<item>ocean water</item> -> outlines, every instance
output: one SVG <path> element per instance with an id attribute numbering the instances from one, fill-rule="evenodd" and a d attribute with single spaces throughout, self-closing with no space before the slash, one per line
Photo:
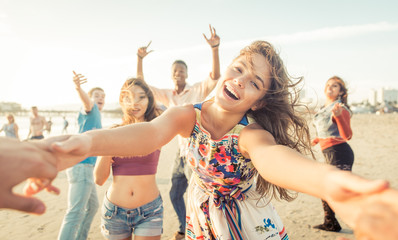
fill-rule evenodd
<path id="1" fill-rule="evenodd" d="M 29 119 L 29 115 L 25 116 L 14 116 L 15 122 L 19 128 L 19 134 L 20 140 L 24 140 L 28 137 L 30 123 Z M 44 133 L 44 137 L 62 135 L 63 125 L 64 125 L 62 116 L 51 116 L 52 126 L 50 134 L 46 130 Z M 78 113 L 74 114 L 70 114 L 66 115 L 66 118 L 69 123 L 67 130 L 69 134 L 73 134 L 78 133 L 78 128 L 77 119 Z M 119 117 L 110 116 L 106 115 L 102 115 L 102 122 L 103 128 L 107 128 L 113 125 L 121 122 L 121 118 Z M 2 126 L 8 122 L 5 114 L 0 114 L 0 126 Z M 47 121 L 50 119 L 50 116 L 47 116 L 44 114 L 39 113 L 40 115 L 45 117 Z M 5 132 L 0 132 L 0 136 L 5 136 Z"/>

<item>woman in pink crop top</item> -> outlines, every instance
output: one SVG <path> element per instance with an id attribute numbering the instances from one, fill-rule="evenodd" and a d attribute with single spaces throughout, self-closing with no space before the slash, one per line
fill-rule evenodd
<path id="1" fill-rule="evenodd" d="M 103 185 L 109 177 L 112 165 L 113 181 L 104 198 L 101 214 L 101 231 L 104 237 L 108 239 L 132 239 L 132 235 L 140 236 L 140 239 L 160 239 L 162 231 L 163 215 L 163 203 L 156 182 L 155 176 L 159 159 L 160 149 L 145 156 L 123 157 L 100 157 L 97 161 L 94 171 L 95 182 L 99 185 Z M 156 106 L 153 94 L 145 82 L 140 79 L 132 78 L 127 80 L 122 87 L 120 94 L 119 100 L 123 113 L 123 117 L 121 126 L 141 122 L 150 121 L 159 115 L 160 111 Z"/>

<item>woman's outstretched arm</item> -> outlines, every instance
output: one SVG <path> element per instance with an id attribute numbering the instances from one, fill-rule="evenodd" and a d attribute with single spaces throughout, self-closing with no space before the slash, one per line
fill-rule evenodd
<path id="1" fill-rule="evenodd" d="M 350 226 L 354 227 L 359 215 L 363 211 L 362 207 L 367 203 L 369 197 L 379 193 L 388 188 L 388 182 L 383 180 L 369 180 L 353 174 L 351 172 L 343 171 L 326 164 L 319 163 L 308 158 L 288 147 L 276 144 L 272 135 L 257 125 L 252 125 L 245 128 L 241 133 L 239 141 L 239 146 L 241 151 L 245 156 L 250 158 L 261 176 L 269 182 L 284 188 L 309 194 L 316 197 L 326 200 L 341 218 Z"/>
<path id="2" fill-rule="evenodd" d="M 57 166 L 58 170 L 62 170 L 71 166 L 79 162 L 89 156 L 131 156 L 148 154 L 168 143 L 178 134 L 184 137 L 188 137 L 192 131 L 195 123 L 195 112 L 192 105 L 187 105 L 180 107 L 172 107 L 167 110 L 161 115 L 150 122 L 138 123 L 126 126 L 110 129 L 105 129 L 88 131 L 84 133 L 63 138 L 42 140 L 48 142 L 58 159 Z"/>

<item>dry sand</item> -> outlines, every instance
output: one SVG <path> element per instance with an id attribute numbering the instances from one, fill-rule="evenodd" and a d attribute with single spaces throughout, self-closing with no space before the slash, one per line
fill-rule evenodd
<path id="1" fill-rule="evenodd" d="M 384 115 L 354 115 L 352 119 L 352 125 L 354 136 L 349 143 L 355 152 L 355 160 L 353 172 L 362 176 L 373 179 L 382 178 L 390 181 L 393 187 L 398 188 L 398 180 L 397 176 L 398 168 L 397 156 L 398 152 L 398 114 Z M 61 172 L 53 183 L 61 189 L 61 193 L 58 197 L 44 192 L 37 195 L 47 204 L 47 212 L 41 216 L 37 216 L 10 210 L 0 210 L 0 240 L 17 239 L 35 239 L 51 240 L 56 239 L 65 212 L 68 187 L 65 172 Z M 312 229 L 311 226 L 321 223 L 323 216 L 320 200 L 301 193 L 298 198 L 292 202 L 273 202 L 285 224 L 291 239 L 335 239 L 339 237 L 347 237 L 354 238 L 352 231 L 347 225 L 342 224 L 343 230 L 339 233 L 330 233 Z M 164 233 L 161 239 L 169 239 L 177 229 L 178 225 L 176 216 L 172 208 L 168 194 L 170 187 L 170 180 L 172 164 L 176 150 L 176 141 L 174 140 L 162 149 L 157 175 L 158 185 L 164 201 L 165 212 L 164 216 Z M 99 229 L 100 217 L 99 210 L 90 229 L 89 239 L 103 239 Z M 100 204 L 110 181 L 110 179 L 103 187 L 97 187 Z M 316 154 L 319 160 L 323 161 L 319 147 L 316 147 Z M 21 191 L 21 185 L 15 188 L 16 193 Z"/>

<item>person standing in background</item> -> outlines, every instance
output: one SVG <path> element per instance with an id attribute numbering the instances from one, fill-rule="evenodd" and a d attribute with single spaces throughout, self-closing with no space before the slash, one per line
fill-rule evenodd
<path id="1" fill-rule="evenodd" d="M 351 113 L 347 101 L 348 93 L 345 82 L 339 76 L 332 76 L 326 83 L 324 91 L 326 98 L 325 106 L 320 109 L 314 116 L 314 122 L 317 134 L 317 137 L 312 142 L 313 146 L 319 143 L 326 161 L 329 164 L 345 171 L 351 171 L 354 161 L 354 154 L 347 142 L 352 136 L 352 130 L 350 124 Z M 335 214 L 326 201 L 322 200 L 324 212 L 324 223 L 314 226 L 314 228 L 327 231 L 338 232 L 341 230 L 341 226 L 335 216 Z"/>
<path id="2" fill-rule="evenodd" d="M 46 130 L 48 134 L 49 135 L 50 135 L 52 127 L 53 121 L 52 123 L 51 116 L 47 122 L 47 126 Z"/>
<path id="3" fill-rule="evenodd" d="M 63 127 L 62 134 L 68 133 L 67 130 L 69 123 L 67 120 L 65 116 L 63 116 Z"/>
<path id="4" fill-rule="evenodd" d="M 5 117 L 7 117 L 8 123 L 4 124 L 0 130 L 0 132 L 3 131 L 5 132 L 5 135 L 6 137 L 15 138 L 19 140 L 20 140 L 19 137 L 18 131 L 19 131 L 18 125 L 15 123 L 15 119 L 13 115 L 11 114 L 9 114 Z"/>
<path id="5" fill-rule="evenodd" d="M 185 104 L 192 104 L 203 101 L 211 92 L 215 87 L 220 76 L 219 49 L 220 41 L 220 37 L 216 34 L 216 30 L 210 26 L 211 37 L 209 39 L 203 34 L 204 37 L 211 47 L 213 59 L 212 71 L 207 79 L 190 86 L 185 82 L 188 76 L 187 64 L 181 60 L 176 60 L 172 65 L 172 73 L 171 77 L 174 83 L 174 89 L 160 89 L 153 86 L 150 86 L 156 100 L 168 108 L 174 106 L 181 106 Z M 174 161 L 171 180 L 172 184 L 169 195 L 174 209 L 177 215 L 179 223 L 179 229 L 174 235 L 172 240 L 176 240 L 185 239 L 185 231 L 186 209 L 183 196 L 186 191 L 191 175 L 192 171 L 188 166 L 186 161 L 185 152 L 186 140 L 178 136 L 179 144 L 179 150 Z M 138 58 L 137 65 L 137 77 L 144 79 L 143 72 L 143 58 L 152 51 L 147 52 L 150 43 L 145 47 L 139 48 L 137 54 Z"/>
<path id="6" fill-rule="evenodd" d="M 31 109 L 32 115 L 30 118 L 30 126 L 28 136 L 27 138 L 32 140 L 37 139 L 43 139 L 44 137 L 43 133 L 45 129 L 49 128 L 48 127 L 46 119 L 42 116 L 38 114 L 38 110 L 37 106 L 33 106 Z"/>
<path id="7" fill-rule="evenodd" d="M 68 201 L 68 205 L 59 234 L 58 239 L 62 240 L 87 239 L 88 233 L 93 219 L 97 211 L 99 205 L 96 188 L 94 181 L 93 172 L 97 157 L 89 157 L 72 167 L 66 170 L 66 173 L 69 184 Z M 76 90 L 83 105 L 83 109 L 78 113 L 78 118 L 79 134 L 94 129 L 102 129 L 100 110 L 101 111 L 105 103 L 105 93 L 103 89 L 97 87 L 92 89 L 87 93 L 81 88 L 81 84 L 87 83 L 87 79 L 83 75 L 74 73 L 73 79 Z"/>

